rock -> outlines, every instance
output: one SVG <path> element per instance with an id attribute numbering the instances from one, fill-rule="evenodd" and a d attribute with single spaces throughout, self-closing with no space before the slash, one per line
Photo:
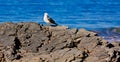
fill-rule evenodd
<path id="1" fill-rule="evenodd" d="M 66 26 L 58 26 L 54 27 L 48 26 L 48 27 L 50 31 L 53 30 L 65 30 L 69 28 Z"/>
<path id="2" fill-rule="evenodd" d="M 78 29 L 74 28 L 72 29 L 70 29 L 70 34 L 76 34 L 78 31 Z"/>
<path id="3" fill-rule="evenodd" d="M 108 61 L 106 60 L 109 56 L 109 55 L 105 49 L 103 48 L 98 47 L 96 48 L 91 52 L 90 53 L 88 59 L 90 57 L 94 57 L 98 59 L 90 59 L 93 60 L 93 62 L 96 62 L 100 60 L 104 61 Z M 99 49 L 99 50 L 98 51 L 98 49 Z M 87 59 L 87 61 L 88 61 L 88 60 Z"/>
<path id="4" fill-rule="evenodd" d="M 108 52 L 109 56 L 108 61 L 117 62 L 119 62 L 120 60 L 120 43 L 118 42 L 114 42 L 109 44 L 107 44 L 111 46 L 112 45 L 114 47 L 108 48 L 105 50 Z"/>
<path id="5" fill-rule="evenodd" d="M 95 37 L 82 37 L 82 39 L 81 39 L 79 44 L 77 46 L 78 49 L 83 50 L 88 50 L 90 53 L 93 49 L 94 50 L 95 47 L 99 45 L 102 45 L 102 43 L 99 37 L 93 36 Z"/>
<path id="6" fill-rule="evenodd" d="M 65 48 L 67 49 L 59 50 L 58 50 L 50 54 L 51 56 L 55 61 L 56 62 L 67 62 L 74 61 L 78 60 L 78 59 L 82 61 L 83 56 L 84 57 L 81 50 L 80 52 L 78 49 L 74 48 L 75 49 L 71 49 Z M 75 58 L 77 59 L 74 59 Z"/>
<path id="7" fill-rule="evenodd" d="M 91 56 L 87 58 L 86 58 L 85 62 L 91 62 L 89 61 L 94 62 L 95 62 L 99 61 L 98 57 Z"/>
<path id="8" fill-rule="evenodd" d="M 17 28 L 16 24 L 8 22 L 9 23 L 4 23 L 0 25 L 0 34 L 2 35 L 15 36 L 16 34 Z"/>
<path id="9" fill-rule="evenodd" d="M 5 62 L 4 54 L 0 51 L 0 62 Z"/>
<path id="10" fill-rule="evenodd" d="M 42 62 L 42 61 L 39 56 L 35 56 L 35 55 L 31 53 L 24 56 L 24 57 L 19 60 L 14 60 L 11 62 Z"/>
<path id="11" fill-rule="evenodd" d="M 14 43 L 15 37 L 13 36 L 2 35 L 1 37 L 0 35 L 0 41 L 1 47 L 4 47 L 5 49 L 5 47 L 14 45 L 15 41 Z"/>
<path id="12" fill-rule="evenodd" d="M 115 33 L 119 33 L 120 35 L 120 27 L 115 27 L 117 28 L 111 28 L 110 30 Z"/>
<path id="13" fill-rule="evenodd" d="M 97 33 L 91 32 L 84 29 L 81 29 L 77 32 L 76 37 L 86 37 L 87 36 L 88 37 L 93 36 L 97 36 Z"/>
<path id="14" fill-rule="evenodd" d="M 84 29 L 79 29 L 79 30 L 75 28 L 73 29 L 68 29 L 68 27 L 62 26 L 58 26 L 54 27 L 50 26 L 44 26 L 33 22 L 29 22 L 27 23 L 6 23 L 0 24 L 0 62 L 119 62 L 120 60 L 120 42 L 116 42 L 108 43 L 106 40 L 99 36 L 95 33 Z"/>

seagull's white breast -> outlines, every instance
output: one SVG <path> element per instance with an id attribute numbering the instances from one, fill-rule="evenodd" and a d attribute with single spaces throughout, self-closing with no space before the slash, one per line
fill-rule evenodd
<path id="1" fill-rule="evenodd" d="M 46 23 L 50 23 L 47 17 L 47 15 L 44 15 L 44 18 L 43 18 Z"/>

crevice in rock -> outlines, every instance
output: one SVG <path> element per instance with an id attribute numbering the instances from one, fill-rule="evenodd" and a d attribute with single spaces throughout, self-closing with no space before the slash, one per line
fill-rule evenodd
<path id="1" fill-rule="evenodd" d="M 18 38 L 16 37 L 14 41 L 15 41 L 15 46 L 14 46 L 16 50 L 20 49 L 21 45 L 21 44 Z"/>
<path id="2" fill-rule="evenodd" d="M 102 42 L 98 41 L 97 45 L 102 45 Z"/>
<path id="3" fill-rule="evenodd" d="M 117 60 L 117 62 L 120 62 L 120 56 Z"/>
<path id="4" fill-rule="evenodd" d="M 78 42 L 73 42 L 73 47 L 78 47 L 76 46 L 80 43 Z"/>
<path id="5" fill-rule="evenodd" d="M 114 51 L 113 54 L 113 55 L 110 60 L 111 62 L 115 57 L 116 59 L 116 53 L 118 52 Z"/>
<path id="6" fill-rule="evenodd" d="M 47 36 L 49 39 L 50 41 L 52 38 L 52 34 L 50 34 Z"/>
<path id="7" fill-rule="evenodd" d="M 118 57 L 116 56 L 117 52 L 115 51 L 114 50 L 113 55 L 114 53 L 113 58 Z"/>
<path id="8" fill-rule="evenodd" d="M 41 58 L 40 59 L 41 62 L 46 62 L 45 59 Z"/>
<path id="9" fill-rule="evenodd" d="M 110 43 L 110 45 L 109 43 L 106 47 L 110 48 L 114 47 L 114 45 Z"/>
<path id="10" fill-rule="evenodd" d="M 49 35 L 46 37 L 51 38 L 52 35 L 49 31 Z"/>
<path id="11" fill-rule="evenodd" d="M 47 36 L 49 39 L 50 41 L 52 38 L 52 32 L 49 32 L 49 35 Z"/>
<path id="12" fill-rule="evenodd" d="M 81 62 L 85 62 L 84 61 L 88 56 L 88 55 L 85 51 L 81 54 L 83 54 L 83 57 Z"/>
<path id="13" fill-rule="evenodd" d="M 36 47 L 36 51 L 38 52 L 40 47 L 44 46 L 43 45 L 43 42 L 40 46 Z"/>
<path id="14" fill-rule="evenodd" d="M 23 57 L 21 55 L 17 55 L 16 60 L 18 60 Z"/>
<path id="15" fill-rule="evenodd" d="M 68 48 L 72 48 L 76 47 L 73 42 L 69 44 L 71 45 L 68 46 Z"/>
<path id="16" fill-rule="evenodd" d="M 14 41 L 15 41 L 14 50 L 13 56 L 14 55 L 16 60 L 19 60 L 22 56 L 17 54 L 19 49 L 20 49 L 21 45 L 21 44 L 18 38 L 16 37 Z"/>
<path id="17" fill-rule="evenodd" d="M 49 52 L 53 52 L 55 48 L 54 46 L 50 51 L 49 49 Z"/>
<path id="18" fill-rule="evenodd" d="M 26 38 L 27 39 L 31 38 L 33 36 L 31 35 L 27 35 Z"/>
<path id="19" fill-rule="evenodd" d="M 120 52 L 118 52 L 118 55 L 120 55 Z"/>
<path id="20" fill-rule="evenodd" d="M 93 35 L 96 36 L 100 36 L 97 34 Z"/>
<path id="21" fill-rule="evenodd" d="M 87 36 L 86 34 L 86 37 L 90 37 L 90 32 Z"/>
<path id="22" fill-rule="evenodd" d="M 78 42 L 73 42 L 73 47 L 76 47 L 77 49 L 77 45 L 80 44 L 81 41 L 76 41 Z"/>

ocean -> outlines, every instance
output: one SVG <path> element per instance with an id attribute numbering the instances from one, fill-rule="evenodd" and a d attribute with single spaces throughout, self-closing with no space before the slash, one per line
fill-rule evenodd
<path id="1" fill-rule="evenodd" d="M 88 29 L 86 30 L 101 32 L 101 36 L 108 38 L 113 35 L 113 33 L 108 35 L 109 34 L 106 34 L 107 29 L 116 27 L 120 27 L 120 0 L 0 0 L 0 23 L 8 22 L 12 22 L 16 23 L 19 22 L 35 22 L 46 25 L 45 24 L 45 22 L 43 20 L 43 16 L 44 12 L 47 12 L 51 18 L 52 18 L 60 25 L 69 26 L 67 27 L 74 28 L 79 28 L 77 29 L 83 28 Z M 119 40 L 120 36 L 119 34 L 114 34 Z M 111 33 L 110 30 L 109 32 Z"/>

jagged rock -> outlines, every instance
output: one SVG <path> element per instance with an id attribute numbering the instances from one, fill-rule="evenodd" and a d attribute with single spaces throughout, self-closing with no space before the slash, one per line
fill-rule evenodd
<path id="1" fill-rule="evenodd" d="M 89 51 L 89 52 L 93 51 L 96 46 L 101 45 L 102 45 L 102 43 L 99 37 L 94 36 L 92 37 L 82 37 L 82 40 L 81 38 L 79 45 L 78 43 L 77 48 L 84 51 L 85 50 Z"/>
<path id="2" fill-rule="evenodd" d="M 11 62 L 43 62 L 40 58 L 40 56 L 35 56 L 34 54 L 30 53 L 25 55 L 24 56 L 24 57 L 19 60 L 14 60 Z"/>
<path id="3" fill-rule="evenodd" d="M 103 62 L 107 61 L 107 59 L 109 56 L 108 52 L 103 48 L 101 47 L 98 47 L 94 48 L 94 50 L 90 52 L 88 57 L 86 59 L 87 62 L 89 61 L 89 59 L 93 57 L 94 58 L 90 60 L 93 62 L 97 62 L 101 61 L 99 62 L 103 61 Z M 96 59 L 95 60 L 95 58 L 96 58 Z"/>
<path id="4" fill-rule="evenodd" d="M 70 29 L 70 34 L 76 34 L 78 31 L 78 29 L 74 28 L 72 29 Z"/>
<path id="5" fill-rule="evenodd" d="M 2 35 L 1 37 L 0 35 L 0 42 L 1 46 L 0 47 L 6 48 L 5 47 L 14 45 L 15 41 L 14 43 L 15 37 L 13 36 Z"/>
<path id="6" fill-rule="evenodd" d="M 55 62 L 66 62 L 77 61 L 79 58 L 79 61 L 82 61 L 82 59 L 84 56 L 82 51 L 80 51 L 76 48 L 64 48 L 66 49 L 58 50 L 50 54 L 53 60 L 55 60 Z"/>
<path id="7" fill-rule="evenodd" d="M 0 34 L 2 35 L 15 36 L 16 34 L 17 28 L 16 24 L 8 22 L 9 23 L 6 23 L 0 24 Z"/>
<path id="8" fill-rule="evenodd" d="M 69 28 L 66 26 L 60 26 L 52 27 L 48 26 L 47 28 L 51 31 L 52 30 L 65 30 Z"/>
<path id="9" fill-rule="evenodd" d="M 76 37 L 86 37 L 97 36 L 97 33 L 91 32 L 84 29 L 79 29 L 76 35 Z"/>
<path id="10" fill-rule="evenodd" d="M 120 34 L 120 27 L 115 27 L 117 28 L 111 28 L 110 31 L 112 31 L 112 32 Z"/>
<path id="11" fill-rule="evenodd" d="M 6 23 L 0 24 L 0 62 L 119 62 L 120 60 L 120 42 L 116 42 L 108 43 L 106 40 L 99 36 L 95 33 L 84 29 L 79 29 L 79 30 L 75 28 L 73 29 L 68 29 L 68 27 L 62 26 L 55 26 L 57 27 L 48 26 L 44 27 L 44 26 L 33 22 L 30 22 L 26 23 Z"/>
<path id="12" fill-rule="evenodd" d="M 5 62 L 5 60 L 3 52 L 0 51 L 0 62 Z"/>

